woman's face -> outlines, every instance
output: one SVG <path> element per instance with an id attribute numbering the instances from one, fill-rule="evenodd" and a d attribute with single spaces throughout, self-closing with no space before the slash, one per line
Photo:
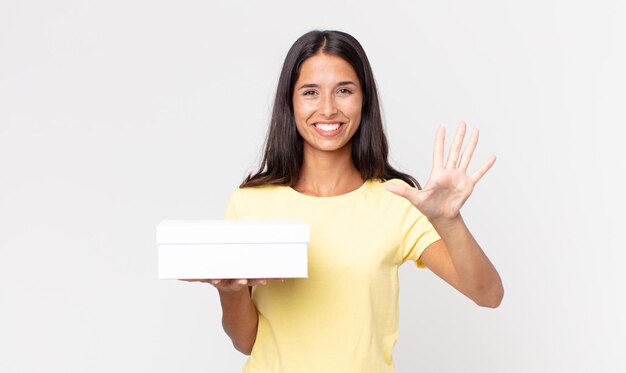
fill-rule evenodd
<path id="1" fill-rule="evenodd" d="M 350 140 L 360 125 L 362 102 L 362 90 L 356 72 L 349 63 L 339 57 L 320 53 L 309 58 L 302 63 L 299 77 L 295 84 L 293 97 L 294 115 L 298 131 L 303 138 L 305 150 L 314 150 L 330 152 L 342 149 L 350 145 Z"/>

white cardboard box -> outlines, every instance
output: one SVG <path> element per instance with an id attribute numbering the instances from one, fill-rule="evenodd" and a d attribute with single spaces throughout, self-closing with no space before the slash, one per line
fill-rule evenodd
<path id="1" fill-rule="evenodd" d="M 167 220 L 161 222 L 157 227 L 159 278 L 166 279 L 287 278 L 305 278 L 308 274 L 307 250 L 309 239 L 309 225 L 294 221 L 256 221 L 234 220 Z"/>

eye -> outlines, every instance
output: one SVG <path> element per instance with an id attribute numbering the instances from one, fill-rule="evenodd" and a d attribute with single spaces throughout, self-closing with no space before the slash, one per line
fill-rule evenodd
<path id="1" fill-rule="evenodd" d="M 303 92 L 302 95 L 306 96 L 311 95 L 317 94 L 316 93 L 316 91 L 312 90 L 307 90 Z"/>
<path id="2" fill-rule="evenodd" d="M 353 92 L 350 89 L 346 88 L 342 88 L 338 89 L 337 93 L 342 94 L 350 94 Z"/>

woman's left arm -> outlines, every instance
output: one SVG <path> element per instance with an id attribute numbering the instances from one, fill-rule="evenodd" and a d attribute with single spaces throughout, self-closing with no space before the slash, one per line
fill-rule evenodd
<path id="1" fill-rule="evenodd" d="M 479 306 L 495 308 L 500 305 L 504 292 L 500 276 L 465 225 L 460 217 L 459 220 L 444 224 L 433 224 L 435 228 L 442 238 L 427 247 L 419 258 L 431 271 L 472 300 Z"/>
<path id="2" fill-rule="evenodd" d="M 496 308 L 501 302 L 504 291 L 499 274 L 482 250 L 466 226 L 460 214 L 460 209 L 472 192 L 475 185 L 495 162 L 495 156 L 491 156 L 479 169 L 470 176 L 466 172 L 478 140 L 478 130 L 473 129 L 468 145 L 461 154 L 461 149 L 466 130 L 466 123 L 460 123 L 446 163 L 443 159 L 445 136 L 445 130 L 442 126 L 437 131 L 434 149 L 433 167 L 428 180 L 423 190 L 408 188 L 398 184 L 387 184 L 387 190 L 406 198 L 427 217 L 442 239 L 432 244 L 422 253 L 420 260 L 437 275 L 481 306 Z"/>

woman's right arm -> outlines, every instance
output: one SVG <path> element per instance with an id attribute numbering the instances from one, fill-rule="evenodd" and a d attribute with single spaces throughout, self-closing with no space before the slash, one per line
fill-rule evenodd
<path id="1" fill-rule="evenodd" d="M 193 282 L 209 282 L 218 289 L 222 310 L 222 323 L 224 330 L 231 340 L 235 349 L 249 356 L 256 339 L 258 320 L 258 314 L 255 306 L 251 298 L 251 286 L 267 284 L 265 279 L 181 279 L 182 281 Z"/>
<path id="2" fill-rule="evenodd" d="M 258 320 L 258 314 L 255 306 L 251 298 L 251 290 L 250 286 L 257 284 L 265 284 L 265 280 L 249 280 L 241 279 L 239 280 L 213 280 L 212 283 L 218 289 L 222 310 L 222 324 L 226 333 L 230 338 L 235 348 L 244 354 L 250 355 L 251 351 L 256 339 Z"/>

